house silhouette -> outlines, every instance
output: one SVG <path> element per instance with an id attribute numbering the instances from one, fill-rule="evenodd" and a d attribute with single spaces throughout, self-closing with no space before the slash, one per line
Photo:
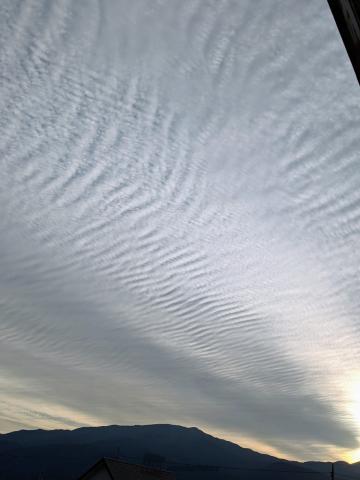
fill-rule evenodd
<path id="1" fill-rule="evenodd" d="M 102 458 L 88 470 L 80 476 L 78 480 L 175 480 L 175 476 L 173 473 L 160 469 L 137 464 L 133 464 L 110 458 Z"/>

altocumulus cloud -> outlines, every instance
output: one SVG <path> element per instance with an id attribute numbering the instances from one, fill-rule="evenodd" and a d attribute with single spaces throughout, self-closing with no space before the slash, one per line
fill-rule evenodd
<path id="1" fill-rule="evenodd" d="M 359 286 L 360 176 L 357 157 L 360 150 L 358 87 L 325 1 L 267 0 L 82 1 L 2 0 L 0 7 L 1 116 L 0 241 L 0 384 L 0 431 L 24 427 L 74 427 L 85 424 L 171 422 L 198 426 L 298 458 L 333 457 L 357 449 L 359 430 L 354 408 L 359 401 Z"/>

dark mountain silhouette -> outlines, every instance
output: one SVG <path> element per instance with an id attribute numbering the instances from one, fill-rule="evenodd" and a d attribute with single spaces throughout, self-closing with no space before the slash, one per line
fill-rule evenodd
<path id="1" fill-rule="evenodd" d="M 122 426 L 114 426 L 82 428 L 74 430 L 36 430 L 28 431 L 24 430 L 0 435 L 0 480 L 37 480 L 40 474 L 46 480 L 74 480 L 85 470 L 103 456 L 116 458 L 135 463 L 142 463 L 144 457 L 156 459 L 165 458 L 165 464 L 168 469 L 174 471 L 178 480 L 224 480 L 228 479 L 263 480 L 283 480 L 293 478 L 297 480 L 324 480 L 330 478 L 331 465 L 319 462 L 309 462 L 304 464 L 283 460 L 247 449 L 227 441 L 213 437 L 196 428 L 188 428 L 172 425 Z M 352 476 L 360 475 L 360 466 L 338 462 L 337 468 Z"/>
<path id="2" fill-rule="evenodd" d="M 339 461 L 334 463 L 335 471 L 335 475 L 338 479 L 349 480 L 353 480 L 360 479 L 360 462 L 350 464 L 344 461 Z M 312 461 L 310 462 L 305 462 L 303 465 L 307 468 L 318 471 L 323 472 L 329 472 L 331 469 L 331 463 L 327 462 L 316 462 Z"/>

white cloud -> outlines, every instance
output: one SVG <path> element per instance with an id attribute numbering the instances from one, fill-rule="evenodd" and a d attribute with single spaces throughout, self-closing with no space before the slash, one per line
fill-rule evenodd
<path id="1" fill-rule="evenodd" d="M 357 418 L 349 416 L 349 381 L 356 376 L 359 355 L 357 319 L 360 307 L 358 291 L 360 184 L 357 162 L 358 142 L 358 87 L 327 6 L 320 0 L 309 1 L 305 8 L 294 0 L 186 1 L 49 2 L 41 0 L 22 3 L 11 0 L 1 3 L 1 117 L 0 244 L 0 354 L 4 387 L 0 403 L 13 406 L 0 422 L 0 430 L 36 425 L 167 422 L 193 424 L 248 439 L 293 456 L 307 458 L 318 453 L 330 456 L 357 448 Z"/>

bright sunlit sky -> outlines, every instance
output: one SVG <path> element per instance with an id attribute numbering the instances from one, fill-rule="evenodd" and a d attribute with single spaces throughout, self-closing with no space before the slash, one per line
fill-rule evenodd
<path id="1" fill-rule="evenodd" d="M 360 90 L 326 0 L 1 0 L 0 5 L 0 148 L 0 433 L 23 428 L 75 428 L 82 425 L 169 423 L 195 426 L 253 449 L 295 459 L 360 459 L 360 167 Z"/>

